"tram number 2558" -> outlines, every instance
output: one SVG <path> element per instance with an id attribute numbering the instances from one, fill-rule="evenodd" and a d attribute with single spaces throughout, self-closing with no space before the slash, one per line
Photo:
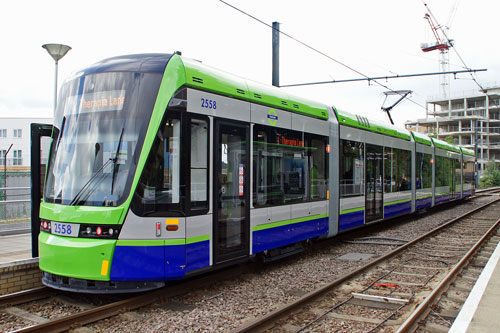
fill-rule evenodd
<path id="1" fill-rule="evenodd" d="M 216 101 L 214 100 L 203 98 L 201 98 L 201 106 L 202 108 L 211 109 L 215 110 L 217 105 L 216 106 Z"/>

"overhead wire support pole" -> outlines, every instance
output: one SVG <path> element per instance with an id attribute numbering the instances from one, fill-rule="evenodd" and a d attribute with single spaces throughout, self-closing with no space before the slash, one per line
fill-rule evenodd
<path id="1" fill-rule="evenodd" d="M 442 72 L 422 73 L 412 74 L 408 74 L 388 76 L 372 77 L 359 78 L 355 79 L 347 79 L 337 80 L 323 81 L 304 83 L 283 85 L 279 87 L 292 87 L 299 86 L 314 85 L 334 83 L 340 83 L 362 81 L 366 81 L 370 82 L 371 81 L 384 79 L 386 80 L 390 79 L 403 78 L 423 76 L 440 75 L 445 74 L 452 74 L 454 75 L 462 73 L 470 73 L 483 72 L 488 70 L 486 69 L 472 69 L 468 70 L 454 71 Z"/>
<path id="2" fill-rule="evenodd" d="M 272 85 L 278 87 L 280 87 L 279 80 L 279 61 L 280 33 L 280 27 L 279 29 L 280 23 L 278 22 L 273 22 L 272 25 Z"/>

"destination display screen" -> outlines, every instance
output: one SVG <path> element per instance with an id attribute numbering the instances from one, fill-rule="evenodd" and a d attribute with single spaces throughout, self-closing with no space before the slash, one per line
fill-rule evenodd
<path id="1" fill-rule="evenodd" d="M 64 114 L 86 113 L 97 112 L 117 111 L 121 111 L 125 104 L 125 100 L 126 90 L 108 90 L 110 91 L 105 91 L 83 94 L 85 95 L 71 96 L 67 97 L 64 109 Z"/>

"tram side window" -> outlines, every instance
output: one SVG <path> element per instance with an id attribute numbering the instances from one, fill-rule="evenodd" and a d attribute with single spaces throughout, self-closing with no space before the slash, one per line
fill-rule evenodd
<path id="1" fill-rule="evenodd" d="M 278 129 L 255 125 L 253 139 L 253 203 L 255 208 L 306 202 L 310 200 L 325 200 L 327 195 L 328 161 L 326 153 L 327 138 L 284 129 Z"/>
<path id="2" fill-rule="evenodd" d="M 411 155 L 410 151 L 394 148 L 385 147 L 384 161 L 385 175 L 385 192 L 388 193 L 402 191 L 411 190 Z"/>
<path id="3" fill-rule="evenodd" d="M 311 154 L 310 158 L 311 172 L 311 200 L 323 200 L 327 198 L 328 178 L 328 160 L 326 152 L 327 146 L 328 145 L 326 137 L 314 137 L 310 139 Z"/>
<path id="4" fill-rule="evenodd" d="M 465 162 L 464 163 L 464 184 L 469 185 L 466 188 L 464 185 L 464 189 L 465 188 L 469 189 L 473 187 L 474 183 L 474 162 L 472 161 L 467 161 Z"/>
<path id="5" fill-rule="evenodd" d="M 436 156 L 436 187 L 441 187 L 450 186 L 451 184 L 451 179 L 450 177 L 452 176 L 450 171 L 451 161 L 450 159 L 442 156 Z"/>
<path id="6" fill-rule="evenodd" d="M 195 209 L 208 208 L 208 139 L 208 131 L 209 125 L 207 120 L 199 119 L 191 119 L 191 141 L 190 182 L 191 208 Z"/>
<path id="7" fill-rule="evenodd" d="M 455 177 L 455 183 L 457 187 L 462 185 L 462 173 L 461 164 L 459 159 L 454 159 Z"/>
<path id="8" fill-rule="evenodd" d="M 431 164 L 432 155 L 423 153 L 416 153 L 416 189 L 431 188 L 432 186 L 432 162 Z"/>
<path id="9" fill-rule="evenodd" d="M 364 195 L 364 185 L 363 181 L 364 177 L 364 166 L 363 162 L 364 150 L 364 143 L 346 140 L 341 140 L 340 145 L 340 197 L 343 198 L 345 197 L 360 196 Z"/>

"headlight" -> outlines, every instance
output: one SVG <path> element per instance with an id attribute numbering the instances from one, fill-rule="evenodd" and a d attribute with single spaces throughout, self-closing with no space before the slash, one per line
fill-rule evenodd
<path id="1" fill-rule="evenodd" d="M 90 225 L 81 225 L 79 237 L 84 238 L 89 238 L 110 239 L 117 239 L 122 225 Z"/>

